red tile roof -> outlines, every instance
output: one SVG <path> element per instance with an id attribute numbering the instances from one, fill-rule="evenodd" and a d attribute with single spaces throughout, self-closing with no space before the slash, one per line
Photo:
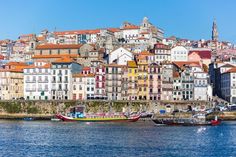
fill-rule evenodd
<path id="1" fill-rule="evenodd" d="M 52 62 L 54 63 L 71 63 L 75 61 L 71 58 L 69 57 L 63 57 L 61 58 L 60 58 L 55 61 Z"/>
<path id="2" fill-rule="evenodd" d="M 0 55 L 0 60 L 4 60 L 4 56 L 2 55 Z"/>
<path id="3" fill-rule="evenodd" d="M 150 56 L 154 55 L 155 54 L 148 52 L 150 51 L 143 51 L 139 53 L 139 55 Z"/>
<path id="4" fill-rule="evenodd" d="M 9 62 L 4 66 L 27 66 L 27 64 L 23 62 Z"/>
<path id="5" fill-rule="evenodd" d="M 21 68 L 16 68 L 14 69 L 0 69 L 0 72 L 12 72 L 23 73 L 23 69 Z"/>
<path id="6" fill-rule="evenodd" d="M 149 34 L 149 32 L 142 32 L 139 34 Z"/>
<path id="7" fill-rule="evenodd" d="M 236 67 L 234 67 L 225 72 L 226 73 L 236 73 Z"/>
<path id="8" fill-rule="evenodd" d="M 174 72 L 173 75 L 174 79 L 175 78 L 181 77 L 180 76 L 179 72 Z"/>
<path id="9" fill-rule="evenodd" d="M 209 50 L 190 50 L 188 55 L 192 55 L 190 54 L 195 53 L 199 55 L 201 57 L 199 58 L 206 59 L 211 59 L 211 51 Z"/>
<path id="10" fill-rule="evenodd" d="M 78 78 L 83 77 L 94 77 L 96 75 L 92 73 L 88 74 L 85 74 L 79 73 L 77 74 L 73 74 L 72 76 L 73 78 L 77 78 L 80 77 Z"/>
<path id="11" fill-rule="evenodd" d="M 130 24 L 125 26 L 121 29 L 127 30 L 132 29 L 139 29 L 139 26 L 134 25 Z"/>
<path id="12" fill-rule="evenodd" d="M 83 45 L 81 44 L 62 44 L 64 45 L 60 44 L 41 44 L 43 45 L 39 45 L 35 48 L 38 50 L 47 49 L 78 49 Z"/>
<path id="13" fill-rule="evenodd" d="M 191 67 L 195 66 L 200 67 L 200 65 L 201 67 L 200 62 L 186 61 L 179 61 L 177 62 L 172 62 L 173 64 L 180 68 L 183 68 L 185 64 L 186 65 L 191 66 Z"/>
<path id="14" fill-rule="evenodd" d="M 55 35 L 65 35 L 80 34 L 96 34 L 100 33 L 100 29 L 97 29 L 93 30 L 78 30 L 68 31 L 54 32 Z"/>
<path id="15" fill-rule="evenodd" d="M 24 35 L 20 35 L 20 37 L 33 37 L 34 34 L 22 34 Z"/>
<path id="16" fill-rule="evenodd" d="M 36 55 L 32 56 L 32 59 L 39 59 L 54 58 L 60 58 L 64 57 L 77 58 L 80 56 L 76 54 L 69 54 L 65 55 L 67 54 L 63 55 L 64 54 L 60 55 Z"/>
<path id="17" fill-rule="evenodd" d="M 49 63 L 46 64 L 42 66 L 30 65 L 24 68 L 25 69 L 29 69 L 38 68 L 42 68 L 47 69 L 51 68 L 51 64 Z"/>
<path id="18" fill-rule="evenodd" d="M 113 32 L 120 32 L 120 29 L 118 28 L 109 28 L 106 30 Z"/>
<path id="19" fill-rule="evenodd" d="M 161 43 L 157 43 L 154 45 L 154 49 L 165 49 L 169 50 L 171 48 L 169 46 Z"/>
<path id="20" fill-rule="evenodd" d="M 92 69 L 89 67 L 83 67 L 82 71 L 90 71 Z"/>
<path id="21" fill-rule="evenodd" d="M 41 37 L 37 37 L 35 38 L 39 41 L 44 41 L 45 39 L 45 37 L 43 36 L 39 36 Z"/>

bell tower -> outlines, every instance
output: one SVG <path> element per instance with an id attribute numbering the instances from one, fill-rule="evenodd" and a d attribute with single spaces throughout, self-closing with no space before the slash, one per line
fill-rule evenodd
<path id="1" fill-rule="evenodd" d="M 212 40 L 214 41 L 218 41 L 218 34 L 216 21 L 214 18 L 212 29 Z"/>

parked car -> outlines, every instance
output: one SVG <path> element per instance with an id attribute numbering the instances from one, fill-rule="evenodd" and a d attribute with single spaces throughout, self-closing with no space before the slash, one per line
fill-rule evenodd
<path id="1" fill-rule="evenodd" d="M 211 107 L 210 109 L 207 109 L 205 110 L 206 114 L 209 114 L 213 112 L 214 111 Z"/>
<path id="2" fill-rule="evenodd" d="M 231 104 L 227 106 L 230 111 L 236 111 L 236 104 Z"/>
<path id="3" fill-rule="evenodd" d="M 219 111 L 227 111 L 228 109 L 228 107 L 222 104 L 217 104 L 219 105 L 216 105 L 215 109 Z"/>

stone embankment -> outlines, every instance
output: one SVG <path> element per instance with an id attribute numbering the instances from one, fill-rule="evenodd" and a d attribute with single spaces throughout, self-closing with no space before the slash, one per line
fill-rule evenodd
<path id="1" fill-rule="evenodd" d="M 85 113 L 102 113 L 113 112 L 111 113 L 118 112 L 143 112 L 141 111 L 154 112 L 158 116 L 165 116 L 169 117 L 174 115 L 168 114 L 159 114 L 161 110 L 166 110 L 168 105 L 168 109 L 174 110 L 179 109 L 186 109 L 190 106 L 194 107 L 203 105 L 207 107 L 207 108 L 212 106 L 212 104 L 208 102 L 200 101 L 193 101 L 185 102 L 177 101 L 173 102 L 167 101 L 125 101 L 94 101 L 96 100 L 90 101 L 24 101 L 19 100 L 15 101 L 0 101 L 0 119 L 22 119 L 27 117 L 31 117 L 38 120 L 47 120 L 52 118 L 55 114 L 60 113 L 65 113 L 69 112 L 70 108 L 80 105 L 85 105 Z M 221 119 L 228 120 L 236 120 L 236 112 L 226 112 L 222 113 L 216 113 Z M 189 116 L 189 113 L 176 113 L 175 116 L 180 116 L 185 117 Z M 215 115 L 210 115 L 213 116 Z"/>

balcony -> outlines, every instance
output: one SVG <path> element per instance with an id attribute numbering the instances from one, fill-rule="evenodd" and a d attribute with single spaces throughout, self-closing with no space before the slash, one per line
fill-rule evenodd
<path id="1" fill-rule="evenodd" d="M 46 80 L 38 80 L 38 83 L 48 83 L 50 81 Z"/>
<path id="2" fill-rule="evenodd" d="M 36 92 L 36 89 L 26 89 L 26 92 Z"/>
<path id="3" fill-rule="evenodd" d="M 162 81 L 163 84 L 172 84 L 174 82 L 172 81 Z"/>
<path id="4" fill-rule="evenodd" d="M 56 80 L 52 80 L 52 83 L 56 83 Z"/>
<path id="5" fill-rule="evenodd" d="M 114 85 L 108 83 L 107 85 L 106 83 L 106 86 L 111 87 Z"/>
<path id="6" fill-rule="evenodd" d="M 36 80 L 26 80 L 26 83 L 36 83 Z"/>
<path id="7" fill-rule="evenodd" d="M 44 90 L 42 88 L 38 88 L 38 92 L 40 92 Z"/>

